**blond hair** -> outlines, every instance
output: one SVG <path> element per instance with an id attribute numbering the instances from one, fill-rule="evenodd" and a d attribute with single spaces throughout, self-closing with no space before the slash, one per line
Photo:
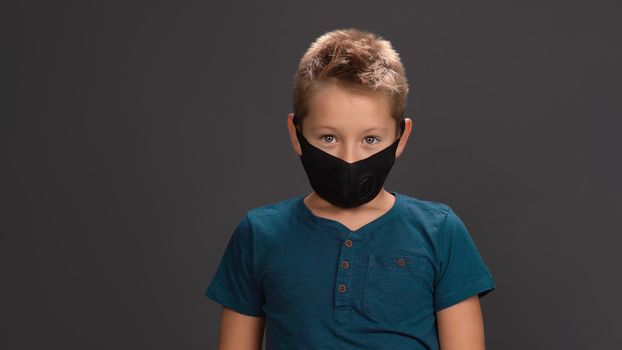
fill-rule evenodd
<path id="1" fill-rule="evenodd" d="M 409 89 L 404 67 L 401 62 L 399 54 L 394 50 L 390 42 L 382 37 L 371 32 L 353 28 L 330 31 L 317 38 L 310 46 L 301 59 L 294 79 L 293 96 L 293 104 L 294 112 L 301 122 L 309 111 L 309 101 L 315 91 L 329 83 L 336 83 L 341 87 L 352 92 L 385 96 L 389 101 L 392 117 L 399 123 L 404 117 L 407 97 Z"/>

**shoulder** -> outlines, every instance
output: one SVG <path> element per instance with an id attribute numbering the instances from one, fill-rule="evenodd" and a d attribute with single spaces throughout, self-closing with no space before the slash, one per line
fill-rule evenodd
<path id="1" fill-rule="evenodd" d="M 404 217 L 429 233 L 432 233 L 439 230 L 450 213 L 452 213 L 452 209 L 448 204 L 437 201 L 423 199 L 400 193 L 402 201 L 402 217 Z"/>
<path id="2" fill-rule="evenodd" d="M 465 256 L 464 250 L 476 251 L 475 243 L 466 225 L 461 218 L 450 205 L 440 202 L 423 200 L 407 196 L 404 196 L 404 210 L 408 211 L 406 216 L 411 223 L 413 223 L 431 245 L 437 256 L 453 254 L 461 250 Z"/>
<path id="3" fill-rule="evenodd" d="M 300 196 L 296 196 L 282 200 L 265 204 L 251 209 L 246 212 L 245 216 L 252 229 L 261 231 L 270 230 L 281 227 L 287 227 L 287 224 L 292 222 L 292 219 L 296 217 L 298 213 L 298 209 L 297 207 Z"/>
<path id="4" fill-rule="evenodd" d="M 425 200 L 406 195 L 402 195 L 402 218 L 408 222 L 409 227 L 412 227 L 424 237 L 426 241 L 430 243 L 434 250 L 442 250 L 452 242 L 470 240 L 470 234 L 465 224 L 459 216 L 449 204 L 437 201 Z"/>
<path id="5" fill-rule="evenodd" d="M 297 226 L 299 213 L 298 204 L 299 196 L 265 204 L 251 209 L 246 212 L 245 219 L 250 239 L 253 245 L 254 257 L 257 262 L 257 269 L 262 269 L 263 263 L 267 263 L 265 257 L 274 252 L 281 247 L 287 247 L 293 237 L 292 232 L 297 232 Z"/>

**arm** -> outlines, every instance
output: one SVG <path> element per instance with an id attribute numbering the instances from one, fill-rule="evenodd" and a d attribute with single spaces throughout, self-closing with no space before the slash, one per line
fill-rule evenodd
<path id="1" fill-rule="evenodd" d="M 485 349 L 483 318 L 478 294 L 471 297 L 447 308 L 440 310 L 436 313 L 437 319 L 437 325 L 440 347 L 443 350 L 481 350 Z"/>
<path id="2" fill-rule="evenodd" d="M 221 314 L 221 322 L 218 350 L 260 350 L 262 346 L 265 317 L 257 317 L 245 315 L 223 306 Z"/>

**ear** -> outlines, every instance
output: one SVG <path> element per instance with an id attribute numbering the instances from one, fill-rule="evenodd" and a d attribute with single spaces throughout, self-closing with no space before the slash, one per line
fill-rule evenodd
<path id="1" fill-rule="evenodd" d="M 290 138 L 291 143 L 294 151 L 298 156 L 302 155 L 301 147 L 297 138 L 295 126 L 293 122 L 293 119 L 294 113 L 289 113 L 287 117 L 287 126 Z"/>
<path id="2" fill-rule="evenodd" d="M 398 144 L 398 146 L 396 150 L 396 158 L 400 157 L 405 147 L 410 134 L 412 129 L 412 121 L 409 117 L 404 119 L 405 123 L 405 128 L 403 133 Z"/>

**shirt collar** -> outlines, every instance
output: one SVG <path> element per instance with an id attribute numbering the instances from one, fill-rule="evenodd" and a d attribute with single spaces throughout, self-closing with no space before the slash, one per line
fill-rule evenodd
<path id="1" fill-rule="evenodd" d="M 371 233 L 382 225 L 392 220 L 396 215 L 403 201 L 402 194 L 395 191 L 388 191 L 396 197 L 393 205 L 389 210 L 379 217 L 359 228 L 353 231 L 341 223 L 335 220 L 317 216 L 304 204 L 304 199 L 308 194 L 300 196 L 296 199 L 296 207 L 303 218 L 312 225 L 320 227 L 336 238 L 342 240 L 348 239 L 355 240 L 363 240 L 368 238 Z"/>

